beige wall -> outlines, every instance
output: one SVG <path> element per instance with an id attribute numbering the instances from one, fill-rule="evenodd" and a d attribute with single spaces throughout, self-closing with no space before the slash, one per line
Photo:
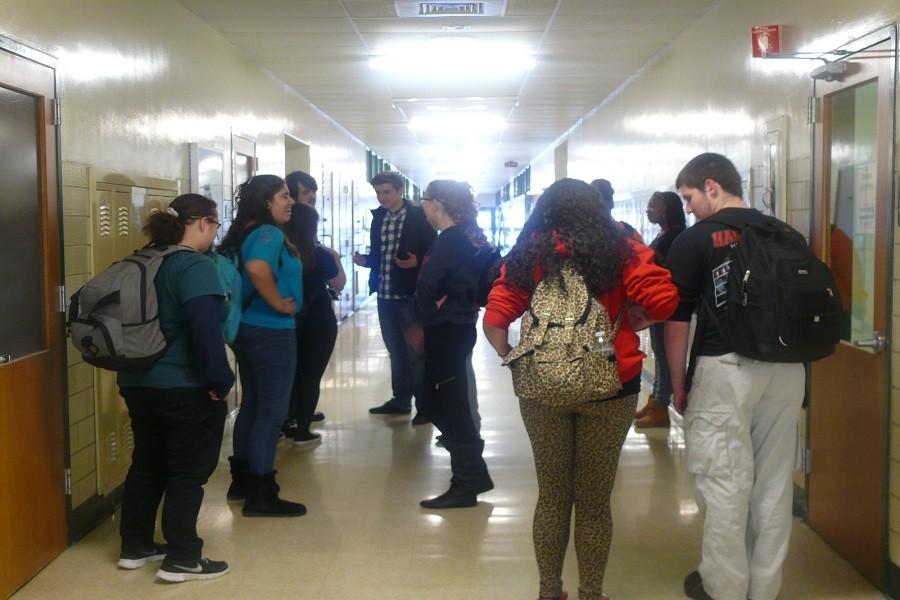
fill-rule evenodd
<path id="1" fill-rule="evenodd" d="M 283 172 L 285 131 L 311 143 L 314 175 L 327 162 L 331 169 L 361 180 L 365 179 L 365 148 L 193 15 L 172 0 L 114 2 L 107 0 L 29 2 L 25 0 L 10 0 L 0 4 L 0 33 L 41 49 L 58 58 L 62 116 L 62 159 L 114 171 L 168 179 L 188 179 L 187 151 L 182 144 L 194 142 L 223 151 L 228 161 L 232 133 L 256 139 L 260 172 Z M 226 165 L 226 188 L 230 187 L 230 160 Z"/>

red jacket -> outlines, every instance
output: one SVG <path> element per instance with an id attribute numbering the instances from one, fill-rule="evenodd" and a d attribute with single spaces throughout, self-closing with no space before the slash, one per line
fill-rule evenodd
<path id="1" fill-rule="evenodd" d="M 656 321 L 665 320 L 673 313 L 679 302 L 676 286 L 672 283 L 670 271 L 655 264 L 653 250 L 633 240 L 628 240 L 634 254 L 623 270 L 621 285 L 602 294 L 597 298 L 603 305 L 614 322 L 627 299 L 642 306 L 650 318 Z M 506 265 L 502 266 L 500 276 L 491 288 L 483 324 L 504 329 L 524 314 L 530 304 L 530 294 L 506 282 Z M 614 343 L 617 358 L 620 381 L 625 383 L 640 375 L 644 356 L 639 347 L 639 338 L 633 330 L 626 313 L 623 317 L 622 324 Z M 535 279 L 540 280 L 540 268 L 535 268 Z M 560 253 L 566 253 L 566 248 L 560 248 Z"/>

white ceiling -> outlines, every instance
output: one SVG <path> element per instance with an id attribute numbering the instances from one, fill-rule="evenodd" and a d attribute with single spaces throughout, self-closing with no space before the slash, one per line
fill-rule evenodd
<path id="1" fill-rule="evenodd" d="M 494 154 L 479 160 L 487 167 L 485 175 L 469 177 L 482 194 L 492 194 L 550 144 L 707 11 L 718 0 L 484 0 L 488 7 L 506 11 L 500 17 L 397 17 L 397 2 L 389 0 L 179 0 L 181 4 L 237 45 L 420 185 L 440 174 L 440 165 L 431 162 L 426 147 L 437 140 L 409 130 L 407 121 L 425 106 L 424 99 L 480 97 L 489 111 L 508 119 L 508 127 L 487 144 Z M 448 81 L 439 73 L 412 81 L 369 69 L 368 59 L 391 44 L 421 42 L 440 36 L 467 36 L 489 42 L 515 43 L 529 47 L 537 63 L 533 71 L 484 80 Z M 466 32 L 446 32 L 447 26 L 470 26 Z M 506 160 L 519 161 L 518 169 L 503 167 Z"/>

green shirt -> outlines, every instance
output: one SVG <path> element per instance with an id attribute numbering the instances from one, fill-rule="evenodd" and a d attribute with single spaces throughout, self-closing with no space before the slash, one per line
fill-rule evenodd
<path id="1" fill-rule="evenodd" d="M 158 299 L 160 325 L 167 338 L 173 340 L 162 357 L 147 369 L 140 371 L 118 372 L 118 386 L 123 387 L 180 388 L 203 388 L 207 386 L 201 367 L 191 355 L 189 339 L 190 335 L 189 328 L 182 305 L 193 298 L 208 295 L 224 297 L 214 261 L 210 257 L 195 251 L 186 251 L 173 254 L 165 259 L 156 277 L 155 283 Z"/>

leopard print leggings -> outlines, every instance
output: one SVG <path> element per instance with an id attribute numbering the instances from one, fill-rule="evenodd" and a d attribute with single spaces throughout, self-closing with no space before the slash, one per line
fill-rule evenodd
<path id="1" fill-rule="evenodd" d="M 561 574 L 569 538 L 572 508 L 575 508 L 575 545 L 580 579 L 579 600 L 599 600 L 602 596 L 603 580 L 612 537 L 612 520 L 610 498 L 616 474 L 621 448 L 631 424 L 637 401 L 637 394 L 623 398 L 596 403 L 587 403 L 568 409 L 549 408 L 538 403 L 520 400 L 521 414 L 533 448 L 539 491 L 533 526 L 533 539 L 540 577 L 540 596 L 558 597 L 562 590 Z"/>

